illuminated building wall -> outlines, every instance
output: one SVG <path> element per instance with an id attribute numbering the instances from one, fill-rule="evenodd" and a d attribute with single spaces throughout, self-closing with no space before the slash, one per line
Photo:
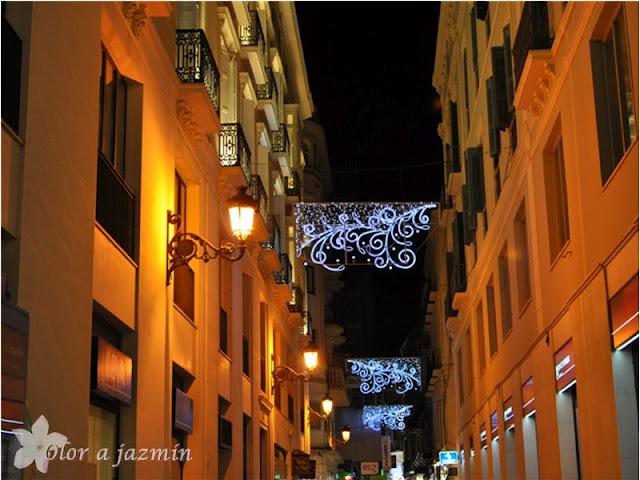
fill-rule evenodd
<path id="1" fill-rule="evenodd" d="M 3 8 L 3 40 L 6 22 L 11 28 L 9 53 L 14 103 L 3 109 L 2 160 L 3 302 L 21 307 L 29 316 L 26 396 L 32 418 L 44 413 L 53 431 L 64 433 L 77 448 L 94 441 L 101 427 L 117 443 L 136 448 L 173 447 L 178 441 L 190 448 L 194 459 L 184 465 L 184 478 L 274 478 L 276 463 L 291 475 L 291 451 L 310 451 L 309 428 L 304 414 L 308 400 L 308 386 L 290 382 L 271 394 L 271 371 L 276 363 L 303 370 L 301 349 L 310 339 L 303 322 L 307 310 L 305 270 L 294 253 L 292 205 L 300 199 L 304 183 L 301 143 L 303 121 L 311 117 L 313 108 L 293 3 L 255 2 L 83 2 L 71 4 L 19 3 Z M 232 240 L 225 201 L 246 183 L 261 202 L 247 254 L 235 264 L 217 258 L 206 264 L 195 260 L 175 273 L 167 285 L 167 242 L 174 229 L 167 224 L 168 210 L 182 214 L 184 228 L 217 244 Z M 119 359 L 133 362 L 130 403 L 92 393 L 92 336 L 100 337 L 115 347 Z M 151 461 L 123 464 L 119 478 L 179 478 L 179 463 Z M 56 478 L 90 478 L 103 470 L 96 463 L 51 461 L 49 473 Z M 193 416 L 190 434 L 172 418 L 176 396 Z"/>
<path id="2" fill-rule="evenodd" d="M 625 3 L 531 2 L 466 2 L 442 3 L 433 82 L 441 97 L 442 123 L 439 127 L 445 154 L 445 183 L 437 225 L 429 237 L 435 263 L 424 268 L 437 274 L 437 290 L 429 298 L 436 303 L 429 316 L 433 335 L 438 340 L 440 361 L 428 389 L 435 403 L 438 448 L 464 453 L 464 478 L 478 478 L 482 472 L 508 472 L 519 477 L 561 478 L 590 477 L 625 478 L 638 476 L 637 435 L 628 426 L 637 424 L 637 401 L 638 155 L 638 5 Z M 505 433 L 503 407 L 508 399 L 512 406 L 515 428 Z M 480 425 L 489 425 L 495 411 L 499 427 L 483 441 Z"/>

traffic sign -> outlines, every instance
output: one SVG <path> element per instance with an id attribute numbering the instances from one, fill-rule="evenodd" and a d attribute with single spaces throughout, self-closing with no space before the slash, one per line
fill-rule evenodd
<path id="1" fill-rule="evenodd" d="M 459 463 L 458 452 L 456 451 L 442 451 L 440 452 L 439 453 L 439 460 L 442 465 L 448 465 L 457 464 Z"/>

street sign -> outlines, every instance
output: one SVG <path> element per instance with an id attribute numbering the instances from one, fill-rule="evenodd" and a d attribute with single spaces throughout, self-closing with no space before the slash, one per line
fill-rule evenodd
<path id="1" fill-rule="evenodd" d="M 456 451 L 443 451 L 439 452 L 439 460 L 442 465 L 447 465 L 458 464 L 459 462 L 458 456 L 458 452 Z"/>
<path id="2" fill-rule="evenodd" d="M 361 462 L 360 467 L 360 471 L 361 475 L 377 475 L 379 472 L 379 463 L 377 462 Z"/>

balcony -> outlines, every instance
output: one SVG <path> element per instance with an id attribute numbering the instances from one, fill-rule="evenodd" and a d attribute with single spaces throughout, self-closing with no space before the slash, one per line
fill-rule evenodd
<path id="1" fill-rule="evenodd" d="M 187 108 L 193 115 L 193 119 L 205 133 L 216 133 L 219 127 L 220 93 L 220 75 L 204 31 L 200 29 L 189 30 L 180 28 L 176 33 L 176 73 L 182 84 L 179 95 L 179 99 L 187 103 Z"/>
<path id="2" fill-rule="evenodd" d="M 278 117 L 278 92 L 276 80 L 273 70 L 267 66 L 266 73 L 267 82 L 263 84 L 258 84 L 256 87 L 256 93 L 258 100 L 258 106 L 264 111 L 266 119 L 270 129 L 275 132 L 279 128 Z"/>
<path id="3" fill-rule="evenodd" d="M 250 194 L 257 203 L 257 212 L 260 218 L 253 223 L 255 227 L 254 232 L 255 239 L 259 242 L 267 240 L 268 236 L 268 229 L 267 225 L 268 219 L 268 197 L 264 187 L 260 175 L 251 175 L 250 182 Z"/>
<path id="4" fill-rule="evenodd" d="M 263 84 L 267 82 L 265 71 L 267 64 L 267 52 L 266 43 L 259 16 L 258 10 L 249 10 L 249 24 L 240 26 L 240 43 L 243 48 L 243 53 L 249 60 L 257 84 Z"/>
<path id="5" fill-rule="evenodd" d="M 99 154 L 98 157 L 96 211 L 96 220 L 129 257 L 134 258 L 135 209 L 135 195 L 111 164 Z"/>
<path id="6" fill-rule="evenodd" d="M 304 300 L 302 289 L 298 286 L 292 286 L 292 297 L 288 304 L 288 308 L 289 312 L 301 314 L 303 310 L 303 306 Z"/>
<path id="7" fill-rule="evenodd" d="M 273 273 L 274 278 L 276 285 L 276 294 L 278 298 L 286 303 L 291 302 L 292 294 L 291 288 L 292 286 L 292 267 L 287 253 L 282 253 L 280 256 L 281 269 Z"/>
<path id="8" fill-rule="evenodd" d="M 327 380 L 329 391 L 329 395 L 334 401 L 334 408 L 344 407 L 348 407 L 350 403 L 347 391 L 344 370 L 340 367 L 332 366 L 327 369 Z"/>
<path id="9" fill-rule="evenodd" d="M 300 197 L 300 180 L 299 175 L 296 171 L 291 172 L 291 176 L 285 177 L 285 192 L 287 197 Z"/>
<path id="10" fill-rule="evenodd" d="M 281 235 L 279 226 L 274 215 L 269 215 L 267 222 L 267 240 L 261 243 L 260 261 L 265 263 L 269 272 L 277 272 L 281 270 L 282 266 L 280 262 L 281 248 Z"/>
<path id="11" fill-rule="evenodd" d="M 513 46 L 514 67 L 516 88 L 517 89 L 530 51 L 535 50 L 546 50 L 551 48 L 552 42 L 552 38 L 550 38 L 547 2 L 524 2 L 522 13 L 518 29 Z"/>
<path id="12" fill-rule="evenodd" d="M 248 185 L 248 180 L 251 175 L 250 166 L 251 154 L 240 123 L 228 123 L 222 124 L 219 135 L 219 151 L 220 161 L 223 168 L 223 175 L 229 176 L 235 186 L 244 185 Z"/>
<path id="13" fill-rule="evenodd" d="M 289 175 L 289 159 L 290 143 L 287 129 L 285 124 L 280 124 L 280 128 L 272 131 L 271 134 L 271 146 L 272 152 L 279 165 L 284 176 Z"/>

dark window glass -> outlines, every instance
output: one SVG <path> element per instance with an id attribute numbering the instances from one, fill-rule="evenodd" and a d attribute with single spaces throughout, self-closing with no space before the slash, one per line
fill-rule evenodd
<path id="1" fill-rule="evenodd" d="M 307 293 L 314 294 L 315 292 L 315 279 L 314 272 L 315 274 L 314 267 L 311 265 L 306 265 L 305 267 L 306 275 L 306 279 Z"/>
<path id="2" fill-rule="evenodd" d="M 222 308 L 220 308 L 220 350 L 224 353 L 228 355 L 229 354 L 228 345 L 228 319 L 227 312 Z"/>
<path id="3" fill-rule="evenodd" d="M 2 18 L 2 36 L 1 59 L 2 81 L 2 119 L 17 133 L 19 133 L 20 95 L 21 72 L 22 50 L 22 41 L 3 13 Z"/>

